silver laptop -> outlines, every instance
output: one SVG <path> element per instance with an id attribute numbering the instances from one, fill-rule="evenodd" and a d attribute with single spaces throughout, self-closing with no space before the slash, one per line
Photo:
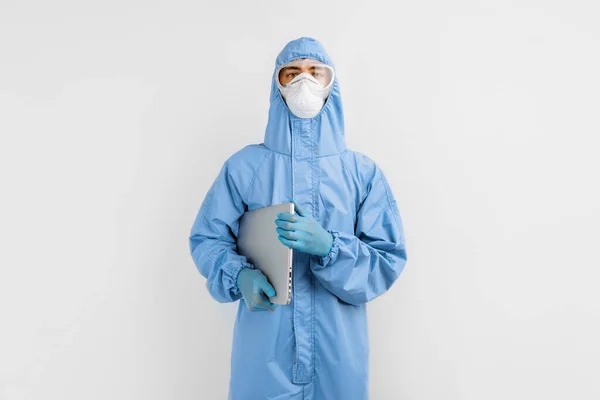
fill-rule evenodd
<path id="1" fill-rule="evenodd" d="M 276 296 L 269 298 L 272 303 L 285 305 L 290 303 L 292 290 L 292 261 L 293 249 L 286 246 L 279 241 L 275 222 L 278 213 L 283 212 L 294 213 L 294 203 L 286 202 L 281 204 L 260 208 L 246 212 L 241 216 L 237 240 L 237 252 L 246 257 L 247 261 L 262 271 L 276 291 Z"/>

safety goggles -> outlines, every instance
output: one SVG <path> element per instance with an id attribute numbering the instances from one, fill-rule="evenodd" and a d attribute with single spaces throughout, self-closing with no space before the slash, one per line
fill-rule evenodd
<path id="1" fill-rule="evenodd" d="M 282 87 L 290 83 L 298 76 L 303 73 L 309 74 L 324 87 L 328 87 L 332 82 L 334 78 L 334 69 L 328 65 L 316 60 L 308 58 L 297 59 L 290 62 L 279 67 L 277 71 L 278 82 Z"/>

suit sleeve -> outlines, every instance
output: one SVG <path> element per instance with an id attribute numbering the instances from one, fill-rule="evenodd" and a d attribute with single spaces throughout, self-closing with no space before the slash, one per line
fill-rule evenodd
<path id="1" fill-rule="evenodd" d="M 334 238 L 331 250 L 326 256 L 312 255 L 311 270 L 324 287 L 346 303 L 357 305 L 370 301 L 387 291 L 396 280 L 404 268 L 407 260 L 403 227 L 396 201 L 384 175 L 380 168 L 376 166 L 375 173 L 368 186 L 368 191 L 358 210 L 354 234 L 329 229 Z"/>
<path id="2" fill-rule="evenodd" d="M 228 172 L 228 166 L 226 162 L 217 176 L 204 199 L 193 224 L 189 238 L 189 244 L 191 255 L 199 272 L 207 279 L 206 286 L 211 296 L 217 301 L 222 303 L 238 301 L 242 296 L 237 285 L 237 278 L 242 268 L 255 268 L 244 257 L 236 252 L 236 236 L 233 232 L 237 232 L 240 218 L 245 211 L 245 206 L 239 191 Z"/>

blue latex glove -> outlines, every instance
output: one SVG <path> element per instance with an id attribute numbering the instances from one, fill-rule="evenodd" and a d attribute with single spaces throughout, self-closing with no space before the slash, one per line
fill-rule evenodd
<path id="1" fill-rule="evenodd" d="M 277 214 L 278 219 L 274 221 L 277 226 L 276 230 L 279 235 L 278 238 L 284 245 L 297 250 L 303 252 L 320 256 L 325 256 L 330 252 L 333 242 L 333 238 L 332 234 L 323 228 L 304 207 L 298 204 L 293 200 L 295 214 L 283 212 Z"/>
<path id="2" fill-rule="evenodd" d="M 240 272 L 237 279 L 237 284 L 248 308 L 253 311 L 274 311 L 277 305 L 270 302 L 269 298 L 267 296 L 273 297 L 276 295 L 276 291 L 268 281 L 266 277 L 259 269 L 249 268 L 243 268 Z"/>

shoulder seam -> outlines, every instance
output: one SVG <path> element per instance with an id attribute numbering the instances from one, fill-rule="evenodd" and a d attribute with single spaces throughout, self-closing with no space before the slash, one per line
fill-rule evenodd
<path id="1" fill-rule="evenodd" d="M 390 210 L 394 217 L 394 219 L 398 228 L 401 229 L 401 224 L 398 218 L 398 217 L 394 203 L 398 203 L 395 200 L 393 201 L 389 186 L 388 185 L 387 180 L 383 172 L 379 166 L 377 166 L 377 170 L 379 170 L 381 180 L 382 180 L 388 201 L 388 206 Z"/>
<path id="2" fill-rule="evenodd" d="M 258 174 L 258 172 L 266 159 L 270 154 L 270 149 L 266 149 L 268 150 L 264 156 L 262 158 L 257 167 L 247 188 L 245 192 L 245 196 L 246 200 L 248 200 L 249 194 L 252 187 Z"/>
<path id="3" fill-rule="evenodd" d="M 352 174 L 350 170 L 347 165 L 346 161 L 344 158 L 346 152 L 345 150 L 342 152 L 338 154 L 340 154 L 340 158 L 342 165 L 343 168 L 345 169 L 348 176 L 352 177 Z M 355 201 L 354 196 L 353 196 L 352 200 L 353 204 L 353 209 L 355 210 L 355 214 L 358 210 L 358 206 Z"/>

